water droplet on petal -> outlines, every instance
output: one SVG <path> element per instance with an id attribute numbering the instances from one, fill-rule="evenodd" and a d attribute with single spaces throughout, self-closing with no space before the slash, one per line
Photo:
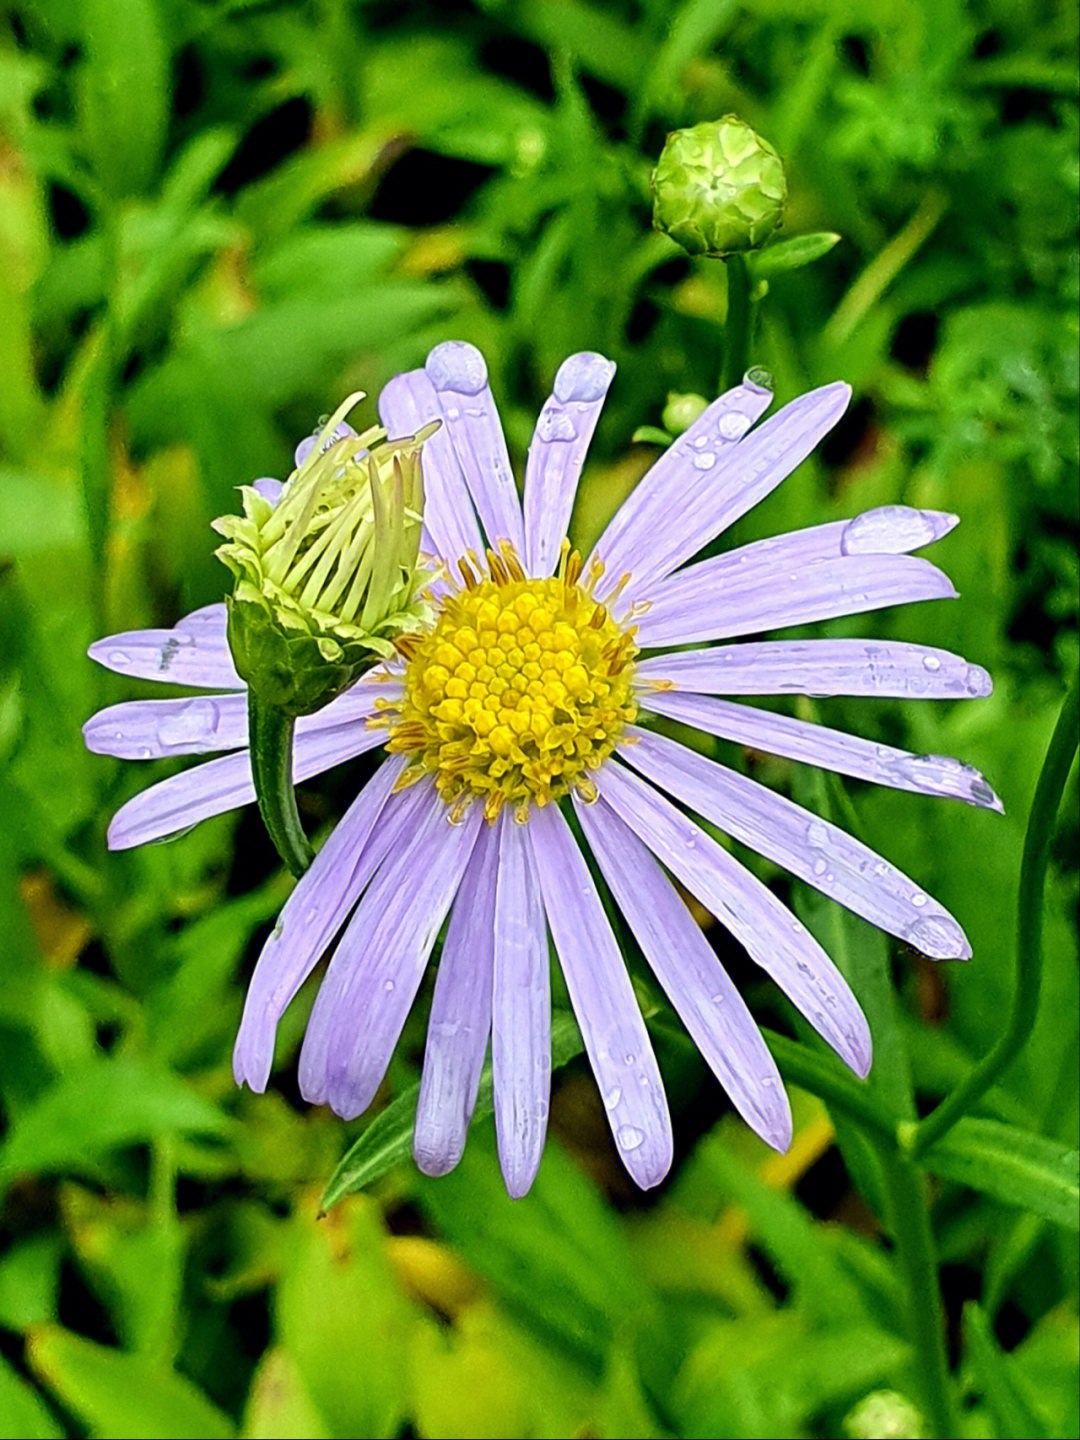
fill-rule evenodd
<path id="1" fill-rule="evenodd" d="M 812 846 L 823 847 L 828 843 L 829 836 L 827 826 L 819 820 L 813 820 L 808 828 L 807 837 L 809 842 Z"/>
<path id="2" fill-rule="evenodd" d="M 820 857 L 814 862 L 813 871 L 815 875 L 823 875 L 827 868 L 827 862 L 824 857 Z"/>
<path id="3" fill-rule="evenodd" d="M 553 392 L 556 398 L 563 403 L 576 402 L 590 403 L 603 399 L 610 384 L 616 368 L 612 362 L 596 352 L 582 352 L 568 357 L 560 366 L 554 381 Z"/>
<path id="4" fill-rule="evenodd" d="M 927 898 L 925 894 L 916 890 L 911 897 L 911 904 L 917 908 L 923 907 L 927 902 Z"/>
<path id="5" fill-rule="evenodd" d="M 905 554 L 932 543 L 951 528 L 940 516 L 902 506 L 883 506 L 856 516 L 843 529 L 840 542 L 841 553 L 846 555 L 867 554 Z"/>
<path id="6" fill-rule="evenodd" d="M 620 1087 L 614 1087 L 603 1097 L 605 1106 L 608 1110 L 614 1109 L 619 1103 L 622 1097 L 622 1092 Z"/>
<path id="7" fill-rule="evenodd" d="M 439 392 L 452 391 L 468 395 L 479 394 L 487 385 L 487 367 L 481 352 L 473 345 L 460 341 L 447 341 L 435 347 L 428 356 L 424 368 L 434 388 Z"/>
<path id="8" fill-rule="evenodd" d="M 544 441 L 570 441 L 576 438 L 577 430 L 570 415 L 564 410 L 549 405 L 541 412 L 536 429 L 538 438 Z"/>
<path id="9" fill-rule="evenodd" d="M 395 988 L 395 982 L 391 979 L 387 979 L 384 983 L 384 991 L 389 994 L 393 992 Z"/>
<path id="10" fill-rule="evenodd" d="M 742 438 L 747 432 L 752 422 L 750 416 L 736 410 L 730 410 L 721 415 L 717 423 L 718 432 L 725 440 L 736 441 Z"/>
<path id="11" fill-rule="evenodd" d="M 941 669 L 941 661 L 937 656 L 928 654 L 923 657 L 923 666 L 928 671 L 935 672 Z"/>
<path id="12" fill-rule="evenodd" d="M 119 650 L 113 650 L 108 652 L 107 658 L 110 665 L 123 666 L 130 664 L 130 658 L 126 651 Z"/>
<path id="13" fill-rule="evenodd" d="M 922 917 L 906 930 L 903 937 L 912 947 L 931 957 L 940 959 L 957 958 L 966 953 L 966 941 L 960 926 L 950 917 L 943 914 Z"/>
<path id="14" fill-rule="evenodd" d="M 712 452 L 706 451 L 702 451 L 693 455 L 692 460 L 692 464 L 694 468 L 700 471 L 705 471 L 710 469 L 716 464 L 716 456 Z"/>
<path id="15" fill-rule="evenodd" d="M 988 696 L 992 690 L 992 682 L 989 675 L 982 667 L 975 665 L 967 666 L 964 683 L 967 691 L 971 696 L 982 697 Z"/>
<path id="16" fill-rule="evenodd" d="M 641 1130 L 629 1125 L 625 1125 L 619 1128 L 616 1134 L 616 1138 L 621 1148 L 628 1151 L 637 1149 L 644 1141 L 644 1134 Z"/>
<path id="17" fill-rule="evenodd" d="M 162 720 L 158 728 L 158 738 L 163 746 L 181 746 L 202 739 L 211 737 L 216 731 L 219 719 L 219 711 L 215 702 L 209 699 L 198 698 L 184 703 Z"/>

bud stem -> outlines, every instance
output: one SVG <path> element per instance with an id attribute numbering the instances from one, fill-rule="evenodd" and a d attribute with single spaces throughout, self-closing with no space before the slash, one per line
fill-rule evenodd
<path id="1" fill-rule="evenodd" d="M 727 315 L 724 331 L 723 371 L 720 389 L 722 393 L 739 385 L 748 366 L 751 320 L 750 277 L 745 257 L 740 253 L 732 253 L 725 258 L 728 294 Z"/>
<path id="2" fill-rule="evenodd" d="M 297 809 L 292 774 L 293 739 L 295 719 L 283 710 L 259 701 L 254 692 L 248 689 L 249 740 L 252 770 L 259 809 L 268 832 L 282 860 L 294 876 L 301 877 L 313 861 L 314 854 L 303 829 Z"/>

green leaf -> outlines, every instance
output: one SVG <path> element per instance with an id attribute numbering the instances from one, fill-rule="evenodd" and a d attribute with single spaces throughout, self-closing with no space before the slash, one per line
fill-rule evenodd
<path id="1" fill-rule="evenodd" d="M 36 1373 L 65 1406 L 85 1422 L 92 1435 L 143 1440 L 172 1440 L 176 1437 L 197 1436 L 210 1440 L 224 1440 L 235 1433 L 232 1423 L 190 1380 L 145 1358 L 95 1344 L 58 1326 L 43 1326 L 29 1332 L 27 1349 L 28 1361 Z"/>
<path id="2" fill-rule="evenodd" d="M 843 237 L 835 232 L 817 232 L 780 241 L 748 256 L 748 261 L 753 277 L 759 279 L 803 268 L 828 254 Z"/>
<path id="3" fill-rule="evenodd" d="M 170 96 L 169 54 L 156 0 L 86 0 L 81 7 L 85 53 L 81 78 L 80 108 L 84 133 L 100 182 L 115 197 L 143 192 L 157 176 L 167 128 Z"/>
<path id="4" fill-rule="evenodd" d="M 411 1152 L 412 1132 L 420 1086 L 418 1082 L 401 1094 L 376 1117 L 342 1159 L 326 1187 L 321 1200 L 322 1210 L 327 1210 L 347 1194 L 372 1184 L 395 1165 L 407 1160 Z M 582 1043 L 575 1021 L 569 1014 L 554 1014 L 552 1021 L 552 1062 L 554 1070 L 560 1068 L 581 1053 Z M 491 1065 L 489 1061 L 483 1069 L 473 1121 L 491 1113 L 494 1107 Z"/>
<path id="5" fill-rule="evenodd" d="M 221 1111 L 175 1076 L 132 1059 L 97 1059 L 68 1073 L 21 1115 L 0 1149 L 0 1185 L 8 1184 L 19 1175 L 55 1171 L 92 1172 L 96 1161 L 115 1148 L 178 1132 L 222 1133 L 229 1124 Z"/>
<path id="6" fill-rule="evenodd" d="M 964 1331 L 967 1342 L 967 1353 L 976 1383 L 997 1423 L 997 1434 L 1004 1440 L 1042 1440 L 1052 1434 L 1043 1416 L 1033 1403 L 1011 1357 L 1002 1353 L 998 1346 L 986 1315 L 976 1303 L 971 1302 L 964 1309 Z"/>
<path id="7" fill-rule="evenodd" d="M 53 1440 L 64 1435 L 63 1430 L 35 1390 L 0 1355 L 0 1440 Z"/>
<path id="8" fill-rule="evenodd" d="M 31 1325 L 55 1319 L 62 1242 L 59 1235 L 48 1231 L 33 1236 L 11 1247 L 0 1261 L 0 1326 L 15 1331 L 22 1331 Z"/>
<path id="9" fill-rule="evenodd" d="M 965 1118 L 926 1152 L 921 1161 L 932 1173 L 966 1185 L 1066 1228 L 1077 1229 L 1080 1200 L 1080 1154 L 1059 1143 L 993 1119 Z"/>

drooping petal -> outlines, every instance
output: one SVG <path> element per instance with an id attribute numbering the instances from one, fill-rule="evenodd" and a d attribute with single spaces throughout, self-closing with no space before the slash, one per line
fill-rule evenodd
<path id="1" fill-rule="evenodd" d="M 428 356 L 424 370 L 434 389 L 441 416 L 461 466 L 471 496 L 484 527 L 489 545 L 497 546 L 499 541 L 510 541 L 520 557 L 525 552 L 522 513 L 498 411 L 488 383 L 486 362 L 479 349 L 463 341 L 448 341 L 436 346 Z"/>
<path id="2" fill-rule="evenodd" d="M 460 883 L 482 822 L 482 807 L 472 806 L 459 825 L 449 824 L 447 806 L 432 788 L 425 787 L 427 804 L 419 809 L 410 841 L 385 860 L 361 900 L 334 953 L 315 1002 L 301 1054 L 299 1075 L 301 1092 L 308 1101 L 328 1104 L 342 1118 L 351 1119 L 362 1113 L 373 1100 L 418 989 L 430 951 Z"/>
<path id="3" fill-rule="evenodd" d="M 418 785 L 395 795 L 392 788 L 404 767 L 405 757 L 393 756 L 378 768 L 317 854 L 311 866 L 293 890 L 263 948 L 250 981 L 233 1056 L 234 1075 L 238 1084 L 246 1083 L 254 1090 L 262 1093 L 270 1076 L 276 1028 L 285 1010 L 328 947 L 361 893 L 389 850 L 406 836 L 423 793 Z"/>
<path id="4" fill-rule="evenodd" d="M 856 639 L 752 642 L 650 657 L 636 665 L 638 682 L 720 695 L 802 694 L 819 697 L 840 695 L 912 698 L 981 698 L 990 694 L 993 684 L 985 669 L 947 651 L 903 642 Z"/>
<path id="5" fill-rule="evenodd" d="M 971 948 L 958 922 L 895 867 L 846 832 L 752 780 L 665 737 L 630 726 L 619 753 L 633 767 L 727 833 L 859 915 L 935 959 L 969 959 Z"/>
<path id="6" fill-rule="evenodd" d="M 498 837 L 494 827 L 482 825 L 454 902 L 440 960 L 433 994 L 412 1146 L 418 1167 L 428 1176 L 447 1174 L 460 1161 L 477 1096 L 491 1025 L 495 922 L 495 891 L 498 866 Z"/>
<path id="7" fill-rule="evenodd" d="M 745 746 L 893 788 L 961 800 L 972 805 L 1001 812 L 1003 805 L 987 781 L 974 767 L 946 756 L 915 754 L 883 744 L 874 743 L 830 728 L 733 702 L 679 691 L 646 692 L 639 697 L 640 705 L 653 712 Z"/>
<path id="8" fill-rule="evenodd" d="M 505 809 L 498 820 L 499 848 L 494 924 L 494 980 L 492 1022 L 492 1059 L 498 1152 L 507 1189 L 512 1198 L 522 1198 L 532 1185 L 543 1153 L 549 1111 L 551 1068 L 551 1012 L 548 943 L 540 887 L 525 829 Z"/>
<path id="9" fill-rule="evenodd" d="M 761 500 L 790 475 L 841 417 L 850 399 L 850 387 L 837 383 L 814 391 L 792 402 L 743 439 L 726 440 L 724 424 L 739 416 L 742 433 L 765 406 L 760 394 L 746 384 L 731 394 L 740 400 L 714 423 L 699 431 L 712 407 L 663 455 L 643 484 L 664 466 L 664 485 L 654 488 L 658 503 L 633 516 L 618 544 L 609 544 L 606 531 L 594 553 L 606 563 L 609 576 L 631 575 L 625 597 L 635 600 L 646 596 L 653 584 L 708 543 Z M 612 522 L 614 526 L 634 499 L 633 495 Z"/>
<path id="10" fill-rule="evenodd" d="M 616 368 L 613 362 L 592 351 L 569 356 L 557 371 L 552 394 L 541 410 L 529 450 L 524 489 L 525 570 L 530 576 L 547 577 L 554 573 L 568 526 L 583 463 Z"/>
<path id="11" fill-rule="evenodd" d="M 728 577 L 721 592 L 703 590 L 696 576 L 671 576 L 649 595 L 649 610 L 638 619 L 636 643 L 645 648 L 751 634 L 923 600 L 957 597 L 949 579 L 928 561 L 909 556 L 873 555 L 840 558 L 763 574 Z"/>
<path id="12" fill-rule="evenodd" d="M 845 980 L 817 941 L 762 882 L 654 788 L 617 763 L 609 763 L 596 775 L 601 798 L 695 897 L 724 925 L 850 1067 L 862 1077 L 869 1071 L 872 1050 L 869 1030 L 861 1010 Z"/>
<path id="13" fill-rule="evenodd" d="M 453 569 L 461 556 L 472 550 L 477 553 L 482 552 L 482 539 L 454 445 L 442 425 L 424 444 L 421 461 L 425 499 L 423 550 L 433 552 Z M 389 381 L 380 394 L 379 411 L 381 421 L 393 437 L 416 433 L 426 423 L 441 418 L 440 404 L 431 382 L 421 369 L 398 375 Z"/>
<path id="14" fill-rule="evenodd" d="M 774 1148 L 785 1152 L 792 1138 L 791 1114 L 779 1072 L 746 1005 L 686 907 L 647 848 L 607 804 L 584 805 L 575 797 L 575 808 L 583 830 L 614 897 L 658 979 L 702 1055 L 747 1123 Z"/>
<path id="15" fill-rule="evenodd" d="M 187 616 L 171 630 L 151 629 L 119 633 L 98 640 L 89 647 L 88 655 L 104 667 L 129 676 L 196 688 L 239 690 L 245 688 L 234 667 L 226 638 L 225 606 L 221 604 L 206 607 Z"/>
<path id="16" fill-rule="evenodd" d="M 207 818 L 251 803 L 255 798 L 249 755 L 247 749 L 212 759 L 147 788 L 119 808 L 108 829 L 108 846 L 114 850 L 125 849 L 173 835 Z M 294 745 L 293 781 L 300 782 L 359 755 L 384 742 L 386 736 L 361 724 L 347 724 L 327 730 L 297 735 Z"/>
<path id="17" fill-rule="evenodd" d="M 651 1188 L 662 1180 L 671 1166 L 673 1144 L 669 1113 L 660 1073 L 626 968 L 583 856 L 556 805 L 533 809 L 527 828 L 543 896 L 544 908 L 577 1020 L 623 1164 L 641 1188 Z"/>

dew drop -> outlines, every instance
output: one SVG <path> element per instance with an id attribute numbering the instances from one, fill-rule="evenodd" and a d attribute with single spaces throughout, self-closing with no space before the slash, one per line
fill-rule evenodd
<path id="1" fill-rule="evenodd" d="M 812 846 L 823 847 L 828 843 L 828 829 L 822 821 L 815 820 L 808 826 L 807 837 L 809 842 Z"/>
<path id="2" fill-rule="evenodd" d="M 700 471 L 705 471 L 713 468 L 716 462 L 716 456 L 712 452 L 706 451 L 702 451 L 693 455 L 692 460 L 692 464 L 694 468 Z"/>
<path id="3" fill-rule="evenodd" d="M 473 345 L 460 341 L 446 341 L 435 347 L 428 356 L 424 369 L 437 392 L 453 391 L 467 395 L 479 394 L 487 385 L 487 367 L 481 352 Z"/>
<path id="4" fill-rule="evenodd" d="M 947 532 L 939 516 L 902 506 L 883 506 L 856 516 L 845 527 L 841 534 L 840 547 L 843 555 L 869 554 L 905 554 L 929 544 Z"/>
<path id="5" fill-rule="evenodd" d="M 979 666 L 972 665 L 967 667 L 964 682 L 965 688 L 970 695 L 978 697 L 984 697 L 990 694 L 992 690 L 992 683 L 986 671 Z"/>
<path id="6" fill-rule="evenodd" d="M 564 410 L 548 405 L 541 413 L 536 428 L 538 438 L 544 441 L 571 441 L 577 437 L 577 430 L 570 415 Z"/>
<path id="7" fill-rule="evenodd" d="M 219 711 L 214 701 L 207 699 L 194 699 L 183 704 L 160 723 L 158 730 L 158 737 L 163 746 L 181 746 L 214 735 L 219 721 Z"/>
<path id="8" fill-rule="evenodd" d="M 936 656 L 927 654 L 923 658 L 923 665 L 926 670 L 932 672 L 937 672 L 941 667 L 941 660 Z"/>
<path id="9" fill-rule="evenodd" d="M 917 908 L 922 908 L 927 902 L 927 898 L 925 894 L 919 891 L 915 891 L 911 896 L 911 904 Z"/>
<path id="10" fill-rule="evenodd" d="M 139 758 L 144 759 L 149 759 L 154 758 L 154 752 L 151 747 L 144 745 L 139 748 Z"/>
<path id="11" fill-rule="evenodd" d="M 555 378 L 553 390 L 556 399 L 564 403 L 576 402 L 591 403 L 602 399 L 606 393 L 616 369 L 614 364 L 596 352 L 582 352 L 569 356 L 560 366 Z"/>
<path id="12" fill-rule="evenodd" d="M 447 406 L 445 412 L 447 419 L 455 421 L 460 418 L 461 412 L 458 406 Z"/>
<path id="13" fill-rule="evenodd" d="M 736 441 L 742 438 L 747 432 L 752 422 L 751 417 L 737 410 L 732 410 L 724 413 L 720 418 L 717 424 L 718 433 L 727 441 Z"/>
<path id="14" fill-rule="evenodd" d="M 387 994 L 392 993 L 395 989 L 395 982 L 391 979 L 387 979 L 384 983 L 383 989 Z"/>
<path id="15" fill-rule="evenodd" d="M 605 1107 L 609 1110 L 613 1110 L 619 1103 L 622 1097 L 622 1092 L 620 1087 L 614 1087 L 604 1095 L 604 1101 Z"/>
<path id="16" fill-rule="evenodd" d="M 113 650 L 108 653 L 107 658 L 110 665 L 121 666 L 125 666 L 131 663 L 130 658 L 127 652 L 120 650 Z"/>
<path id="17" fill-rule="evenodd" d="M 904 938 L 912 947 L 931 957 L 940 959 L 957 958 L 965 952 L 966 947 L 963 933 L 959 925 L 946 914 L 921 917 L 905 931 Z"/>
<path id="18" fill-rule="evenodd" d="M 644 1134 L 640 1129 L 627 1125 L 619 1128 L 616 1134 L 616 1139 L 623 1150 L 631 1151 L 637 1149 L 644 1141 Z"/>
<path id="19" fill-rule="evenodd" d="M 823 857 L 819 857 L 814 863 L 812 872 L 816 875 L 823 875 L 827 868 L 827 862 Z"/>

